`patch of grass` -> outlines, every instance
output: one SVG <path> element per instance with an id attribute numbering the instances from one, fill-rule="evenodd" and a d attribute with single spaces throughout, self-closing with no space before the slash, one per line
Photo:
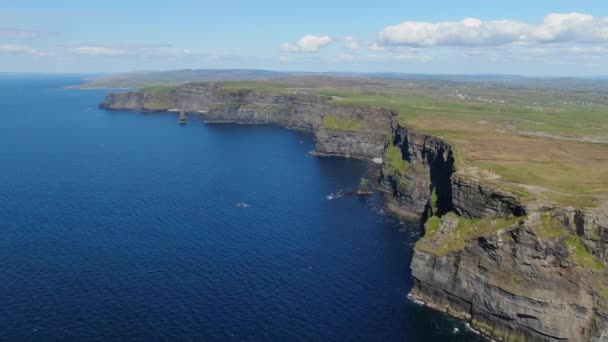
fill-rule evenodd
<path id="1" fill-rule="evenodd" d="M 325 128 L 330 129 L 349 131 L 360 131 L 363 127 L 363 121 L 358 119 L 352 119 L 333 114 L 331 114 L 323 117 L 322 123 Z"/>
<path id="2" fill-rule="evenodd" d="M 149 110 L 165 110 L 170 109 L 173 105 L 173 101 L 172 96 L 173 92 L 176 88 L 176 86 L 160 86 L 156 87 L 148 87 L 141 90 L 144 94 L 144 107 Z"/>
<path id="3" fill-rule="evenodd" d="M 602 281 L 597 288 L 598 292 L 604 299 L 608 300 L 608 284 L 604 281 Z"/>
<path id="4" fill-rule="evenodd" d="M 150 95 L 158 95 L 156 96 L 163 95 L 171 95 L 173 91 L 178 87 L 176 86 L 156 86 L 152 87 L 146 87 L 140 90 L 145 94 Z"/>
<path id="5" fill-rule="evenodd" d="M 287 94 L 295 91 L 285 84 L 278 84 L 262 81 L 226 81 L 221 83 L 225 90 L 233 91 L 240 90 L 251 90 L 263 92 L 277 95 L 282 94 Z"/>
<path id="6" fill-rule="evenodd" d="M 386 147 L 384 158 L 387 162 L 384 164 L 388 166 L 388 173 L 397 183 L 397 190 L 402 193 L 406 193 L 410 185 L 410 180 L 406 176 L 410 170 L 410 166 L 409 162 L 404 159 L 401 151 L 399 147 L 393 145 L 391 136 L 390 140 L 390 145 Z M 419 170 L 420 172 L 424 172 L 424 170 Z"/>
<path id="7" fill-rule="evenodd" d="M 518 222 L 521 218 L 499 219 L 484 218 L 482 219 L 470 219 L 458 216 L 454 213 L 448 213 L 441 218 L 435 217 L 430 217 L 425 226 L 425 234 L 416 244 L 416 248 L 426 252 L 441 256 L 445 255 L 451 252 L 463 249 L 470 245 L 471 241 L 478 237 L 499 231 L 507 228 Z M 456 228 L 444 234 L 438 234 L 443 217 L 447 217 L 458 220 L 458 224 Z"/>
<path id="8" fill-rule="evenodd" d="M 568 248 L 571 260 L 581 267 L 587 269 L 596 270 L 600 270 L 604 268 L 604 264 L 590 253 L 588 251 L 578 236 L 569 232 L 565 226 L 560 222 L 550 217 L 548 213 L 541 214 L 541 223 L 534 228 L 535 234 L 542 240 L 562 238 L 564 243 Z"/>
<path id="9" fill-rule="evenodd" d="M 430 202 L 431 208 L 433 215 L 436 215 L 438 212 L 438 197 L 437 192 L 435 187 L 431 193 Z"/>
<path id="10" fill-rule="evenodd" d="M 388 165 L 393 172 L 403 175 L 408 171 L 409 167 L 409 163 L 404 159 L 401 151 L 399 147 L 395 146 L 391 141 L 390 145 L 386 148 L 385 155 L 386 160 L 388 160 Z"/>
<path id="11" fill-rule="evenodd" d="M 565 226 L 560 222 L 550 217 L 549 213 L 543 213 L 541 216 L 541 221 L 540 225 L 536 226 L 534 229 L 535 234 L 537 235 L 539 239 L 552 239 L 561 237 L 565 236 L 569 234 Z"/>
<path id="12" fill-rule="evenodd" d="M 428 238 L 435 236 L 439 227 L 441 223 L 441 218 L 437 216 L 430 216 L 424 226 L 425 228 L 425 237 L 430 237 Z"/>
<path id="13" fill-rule="evenodd" d="M 575 263 L 580 266 L 586 269 L 595 270 L 601 270 L 605 268 L 602 262 L 600 261 L 589 252 L 578 236 L 570 234 L 564 241 L 570 252 L 570 256 Z"/>
<path id="14" fill-rule="evenodd" d="M 155 99 L 154 98 L 150 99 L 145 99 L 144 102 L 144 107 L 145 109 L 155 111 L 153 110 L 161 111 L 171 109 L 172 105 L 172 102 L 168 100 L 159 99 Z"/>

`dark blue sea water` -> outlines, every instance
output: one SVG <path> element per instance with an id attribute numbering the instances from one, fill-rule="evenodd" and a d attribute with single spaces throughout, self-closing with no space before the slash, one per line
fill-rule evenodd
<path id="1" fill-rule="evenodd" d="M 109 112 L 96 109 L 106 91 L 69 90 L 62 87 L 81 81 L 75 76 L 0 76 L 0 340 L 15 341 L 183 341 L 233 340 L 238 341 L 343 341 L 473 341 L 478 339 L 459 323 L 406 300 L 411 284 L 409 265 L 416 230 L 382 213 L 380 199 L 347 197 L 329 201 L 325 196 L 340 189 L 355 188 L 367 165 L 356 160 L 308 158 L 315 145 L 310 135 L 269 126 L 206 125 L 191 117 L 188 126 L 178 126 L 176 115 Z"/>

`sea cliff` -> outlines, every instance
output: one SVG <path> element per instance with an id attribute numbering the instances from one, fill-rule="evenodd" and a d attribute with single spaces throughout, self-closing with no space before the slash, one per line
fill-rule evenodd
<path id="1" fill-rule="evenodd" d="M 302 93 L 275 94 L 254 90 L 228 90 L 217 84 L 191 84 L 177 87 L 108 94 L 101 108 L 150 112 L 174 109 L 201 113 L 207 122 L 232 122 L 244 124 L 272 123 L 313 132 L 316 140 L 315 154 L 358 158 L 383 162 L 378 186 L 389 195 L 394 210 L 421 218 L 425 229 L 424 235 L 416 245 L 411 267 L 415 285 L 410 295 L 432 307 L 468 321 L 471 325 L 498 340 L 511 341 L 598 341 L 608 336 L 608 277 L 605 269 L 608 264 L 608 221 L 606 205 L 590 209 L 563 207 L 549 203 L 527 202 L 508 189 L 503 189 L 481 175 L 482 170 L 456 165 L 454 148 L 440 138 L 412 130 L 399 122 L 397 113 L 387 109 L 333 104 L 330 97 Z"/>
<path id="2" fill-rule="evenodd" d="M 275 123 L 289 128 L 314 132 L 316 140 L 316 153 L 320 155 L 331 155 L 367 159 L 382 158 L 388 133 L 390 135 L 392 122 L 398 113 L 385 109 L 356 106 L 340 106 L 331 104 L 331 97 L 303 94 L 274 95 L 253 90 L 227 91 L 217 84 L 191 84 L 180 87 L 144 92 L 109 93 L 100 108 L 115 110 L 119 109 L 146 112 L 166 111 L 172 109 L 201 113 L 207 122 L 230 122 L 246 124 Z"/>

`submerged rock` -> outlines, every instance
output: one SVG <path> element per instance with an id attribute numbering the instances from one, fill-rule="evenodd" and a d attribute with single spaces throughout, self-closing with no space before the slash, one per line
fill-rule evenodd
<path id="1" fill-rule="evenodd" d="M 358 189 L 357 188 L 356 194 L 360 196 L 369 196 L 373 195 L 373 188 L 370 184 L 369 179 L 365 178 L 361 178 Z"/>

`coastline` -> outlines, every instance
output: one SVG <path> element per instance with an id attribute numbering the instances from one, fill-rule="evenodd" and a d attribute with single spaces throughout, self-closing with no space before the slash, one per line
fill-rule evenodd
<path id="1" fill-rule="evenodd" d="M 414 247 L 414 259 L 411 268 L 416 283 L 410 295 L 429 307 L 466 321 L 494 339 L 507 341 L 525 337 L 545 342 L 567 338 L 576 341 L 590 340 L 608 325 L 608 317 L 605 313 L 606 299 L 593 287 L 603 278 L 603 270 L 581 269 L 581 261 L 568 250 L 570 240 L 582 244 L 589 255 L 603 264 L 601 244 L 594 243 L 593 233 L 604 228 L 601 212 L 571 210 L 557 206 L 544 205 L 538 212 L 538 204 L 528 205 L 507 190 L 496 188 L 485 180 L 455 166 L 452 146 L 439 138 L 415 131 L 399 124 L 395 113 L 385 109 L 356 106 L 339 106 L 328 104 L 329 99 L 316 96 L 293 96 L 271 95 L 250 91 L 226 92 L 216 86 L 187 85 L 173 91 L 168 97 L 150 98 L 150 94 L 134 92 L 118 94 L 109 94 L 101 108 L 145 111 L 147 102 L 200 112 L 204 108 L 203 118 L 211 123 L 252 124 L 277 124 L 287 128 L 309 131 L 315 135 L 316 149 L 311 155 L 362 159 L 369 161 L 379 158 L 383 160 L 377 188 L 385 194 L 387 211 L 407 219 L 421 219 L 425 226 L 425 235 Z M 508 291 L 527 282 L 526 268 L 531 268 L 534 278 L 549 279 L 557 284 L 547 291 L 530 282 L 531 288 L 520 291 Z M 590 274 L 590 279 L 566 290 L 554 305 L 543 308 L 534 304 L 565 291 L 559 286 L 578 278 L 582 274 Z M 329 126 L 325 119 L 329 116 L 341 118 L 338 122 L 362 122 L 364 126 Z M 552 226 L 554 221 L 563 226 L 559 232 L 543 236 L 545 215 Z M 533 255 L 539 247 L 545 252 L 544 257 L 530 264 L 527 255 Z M 566 268 L 565 274 L 555 274 L 552 269 L 554 263 Z M 462 241 L 460 230 L 469 231 L 480 230 Z M 502 273 L 518 280 L 513 285 L 504 279 Z M 575 315 L 576 319 L 565 321 L 563 315 Z M 483 307 L 483 300 L 494 303 L 492 307 Z M 459 242 L 458 248 L 450 247 L 453 241 Z M 480 274 L 486 274 L 487 280 L 478 279 Z M 510 260 L 508 266 L 500 259 Z M 590 291 L 591 297 L 581 295 Z M 483 260 L 481 265 L 473 260 Z M 489 240 L 493 248 L 487 248 Z M 586 314 L 578 315 L 582 309 Z"/>

